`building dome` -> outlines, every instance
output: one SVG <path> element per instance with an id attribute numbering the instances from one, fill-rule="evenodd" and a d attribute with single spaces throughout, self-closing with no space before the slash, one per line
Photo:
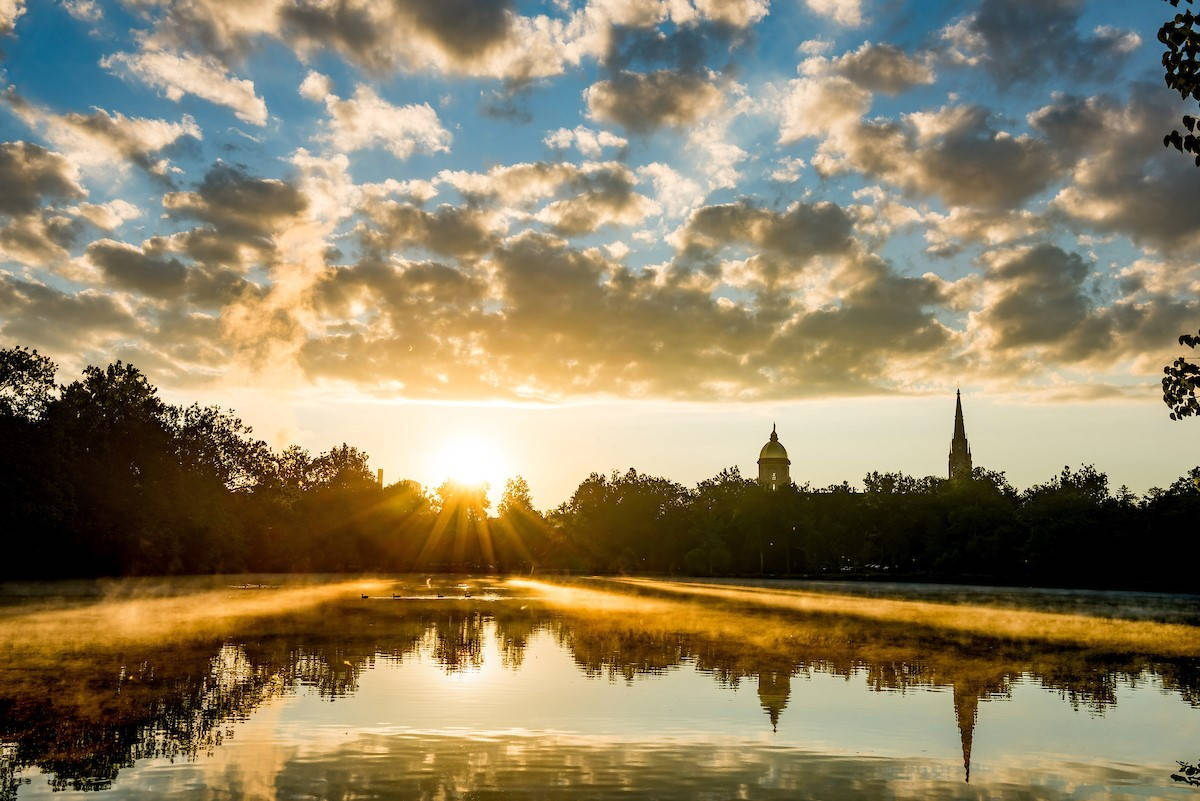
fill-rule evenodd
<path id="1" fill-rule="evenodd" d="M 790 485 L 790 462 L 786 450 L 780 441 L 773 425 L 769 441 L 761 449 L 758 461 L 759 475 L 759 484 L 772 491 Z"/>
<path id="2" fill-rule="evenodd" d="M 764 445 L 760 451 L 759 459 L 777 459 L 788 460 L 787 451 L 779 440 L 776 432 L 773 428 L 769 441 Z"/>

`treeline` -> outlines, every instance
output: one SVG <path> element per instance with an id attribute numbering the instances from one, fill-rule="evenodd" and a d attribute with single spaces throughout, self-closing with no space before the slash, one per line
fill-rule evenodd
<path id="1" fill-rule="evenodd" d="M 0 578 L 235 572 L 455 572 L 567 570 L 592 573 L 659 573 L 696 575 L 860 576 L 1100 587 L 1195 590 L 1200 513 L 1200 469 L 1144 496 L 1110 488 L 1107 476 L 1086 465 L 1019 492 L 999 472 L 977 469 L 968 481 L 872 472 L 861 490 L 846 483 L 823 488 L 792 486 L 770 493 L 732 468 L 693 487 L 636 472 L 589 475 L 562 506 L 544 513 L 534 508 L 524 480 L 511 479 L 494 510 L 482 488 L 445 483 L 431 492 L 412 480 L 378 486 L 363 451 L 344 444 L 315 456 L 296 446 L 275 452 L 232 414 L 216 407 L 167 405 L 142 373 L 128 363 L 89 368 L 68 386 L 55 384 L 56 365 L 35 351 L 13 347 L 0 352 Z"/>

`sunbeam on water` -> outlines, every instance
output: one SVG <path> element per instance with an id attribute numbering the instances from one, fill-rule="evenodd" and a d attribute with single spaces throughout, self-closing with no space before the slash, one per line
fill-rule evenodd
<path id="1" fill-rule="evenodd" d="M 1080 598 L 1064 597 L 1062 610 L 1024 608 L 1018 591 L 972 605 L 789 589 L 655 581 L 581 580 L 562 582 L 412 577 L 295 583 L 256 579 L 109 584 L 100 595 L 93 586 L 62 585 L 62 595 L 17 599 L 11 587 L 0 620 L 0 798 L 39 798 L 100 789 L 110 798 L 460 798 L 490 795 L 518 798 L 1190 798 L 1187 788 L 1169 778 L 1178 760 L 1194 758 L 1200 733 L 1200 662 L 1195 627 L 1170 618 L 1192 601 L 1163 595 L 1161 621 L 1113 619 L 1121 595 L 1108 597 L 1105 617 L 1080 611 Z"/>

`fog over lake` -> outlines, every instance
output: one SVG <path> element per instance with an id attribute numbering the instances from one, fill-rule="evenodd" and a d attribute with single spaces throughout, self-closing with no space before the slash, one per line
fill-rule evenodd
<path id="1" fill-rule="evenodd" d="M 1200 750 L 1200 637 L 1195 596 L 839 583 L 409 577 L 315 579 L 238 576 L 164 581 L 138 580 L 0 586 L 0 798 L 65 798 L 87 790 L 106 798 L 487 798 L 1195 798 L 1195 791 L 1170 777 Z"/>

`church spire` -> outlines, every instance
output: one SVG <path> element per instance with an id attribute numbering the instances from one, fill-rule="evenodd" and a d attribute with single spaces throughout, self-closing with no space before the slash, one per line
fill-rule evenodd
<path id="1" fill-rule="evenodd" d="M 969 478 L 972 470 L 972 459 L 969 445 L 966 435 L 961 400 L 961 391 L 956 389 L 956 403 L 954 428 L 948 462 L 950 479 Z"/>
<path id="2" fill-rule="evenodd" d="M 961 401 L 961 391 L 956 388 L 956 404 L 954 430 L 953 438 L 956 440 L 961 439 L 965 440 L 966 436 Z"/>

